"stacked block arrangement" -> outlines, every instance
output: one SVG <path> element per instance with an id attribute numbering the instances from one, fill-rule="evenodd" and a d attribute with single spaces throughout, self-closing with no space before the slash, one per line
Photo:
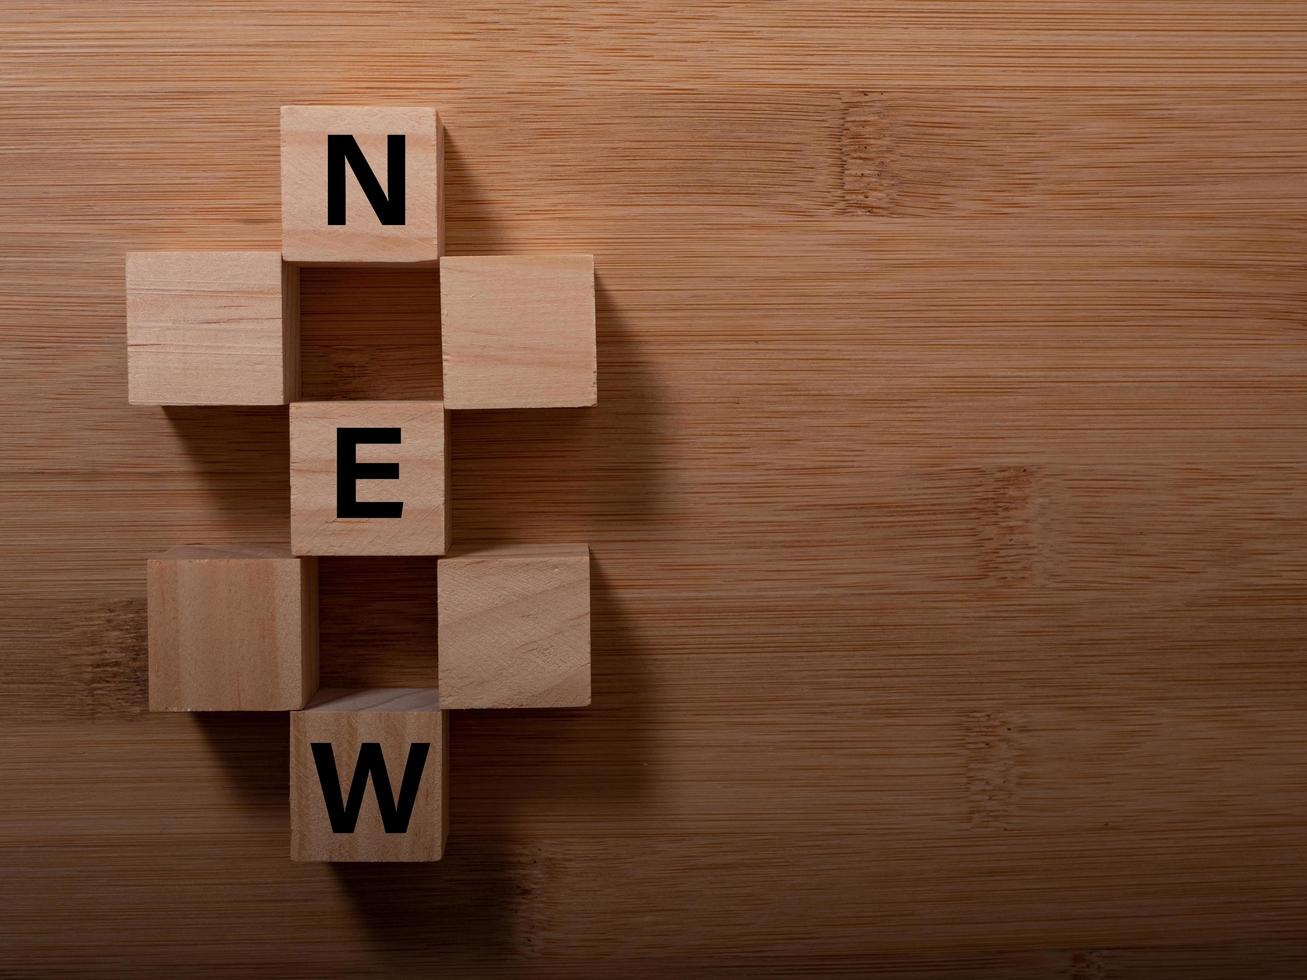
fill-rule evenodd
<path id="1" fill-rule="evenodd" d="M 300 861 L 432 861 L 441 858 L 447 835 L 448 709 L 576 707 L 590 703 L 590 552 L 585 544 L 543 544 L 450 551 L 448 410 L 588 406 L 597 403 L 594 268 L 591 255 L 444 256 L 442 127 L 434 108 L 290 106 L 281 110 L 282 251 L 132 252 L 126 259 L 129 400 L 135 405 L 289 405 L 290 548 L 184 545 L 148 561 L 149 708 L 156 711 L 291 711 L 291 857 Z M 299 401 L 299 265 L 433 264 L 439 265 L 444 401 Z M 435 555 L 439 653 L 432 688 L 318 691 L 317 555 Z"/>

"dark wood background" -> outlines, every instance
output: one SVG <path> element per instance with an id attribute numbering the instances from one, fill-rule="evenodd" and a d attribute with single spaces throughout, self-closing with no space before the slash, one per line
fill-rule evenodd
<path id="1" fill-rule="evenodd" d="M 567 976 L 836 973 L 953 977 L 1297 977 L 1307 969 L 1307 6 L 1296 0 L 717 3 L 7 3 L 0 4 L 0 549 L 0 973 L 321 976 L 334 972 L 451 975 L 510 970 Z M 452 836 L 446 860 L 430 866 L 296 866 L 288 860 L 286 716 L 151 716 L 145 712 L 144 558 L 177 543 L 287 540 L 287 411 L 141 408 L 126 405 L 122 255 L 130 248 L 278 247 L 278 105 L 316 102 L 436 105 L 447 124 L 450 251 L 590 250 L 599 265 L 600 406 L 590 411 L 460 413 L 452 423 L 454 528 L 462 541 L 588 540 L 594 552 L 594 707 L 580 711 L 458 714 L 452 722 Z M 439 393 L 436 273 L 314 270 L 304 280 L 306 398 L 437 397 Z M 324 681 L 334 685 L 431 684 L 436 663 L 432 559 L 335 559 L 322 564 Z"/>

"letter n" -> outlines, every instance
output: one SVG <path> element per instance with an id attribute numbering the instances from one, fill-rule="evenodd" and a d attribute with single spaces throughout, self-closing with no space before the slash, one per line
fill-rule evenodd
<path id="1" fill-rule="evenodd" d="M 405 225 L 405 136 L 401 134 L 387 135 L 387 185 L 384 192 L 354 136 L 346 134 L 327 134 L 327 191 L 328 225 L 346 225 L 346 167 L 347 163 L 369 203 L 382 225 Z"/>

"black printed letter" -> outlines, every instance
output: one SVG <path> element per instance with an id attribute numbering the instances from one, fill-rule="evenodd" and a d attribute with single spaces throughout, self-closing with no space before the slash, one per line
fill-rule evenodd
<path id="1" fill-rule="evenodd" d="M 333 833 L 354 833 L 369 776 L 372 780 L 383 826 L 386 834 L 401 834 L 407 832 L 423 771 L 430 747 L 430 743 L 414 743 L 410 746 L 397 802 L 394 797 L 380 742 L 365 742 L 361 745 L 347 800 L 342 800 L 341 787 L 331 743 L 312 742 L 311 747 Z"/>
<path id="2" fill-rule="evenodd" d="M 356 456 L 356 446 L 361 443 L 382 444 L 400 444 L 402 431 L 397 427 L 361 427 L 353 428 L 343 427 L 337 429 L 337 518 L 401 518 L 403 510 L 403 501 L 361 502 L 356 499 L 356 481 L 360 479 L 399 479 L 399 463 L 358 463 Z"/>
<path id="3" fill-rule="evenodd" d="M 347 162 L 382 225 L 403 225 L 405 221 L 405 135 L 387 135 L 387 190 L 383 192 L 373 171 L 352 135 L 329 134 L 327 138 L 327 196 L 329 225 L 346 225 L 346 209 L 345 166 Z"/>

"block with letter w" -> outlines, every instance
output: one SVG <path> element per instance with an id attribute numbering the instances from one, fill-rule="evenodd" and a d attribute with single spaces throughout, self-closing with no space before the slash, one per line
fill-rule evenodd
<path id="1" fill-rule="evenodd" d="M 372 689 L 320 692 L 304 710 L 291 714 L 292 857 L 301 861 L 429 861 L 441 858 L 447 828 L 446 795 L 446 712 L 439 707 L 439 694 L 433 689 Z"/>

